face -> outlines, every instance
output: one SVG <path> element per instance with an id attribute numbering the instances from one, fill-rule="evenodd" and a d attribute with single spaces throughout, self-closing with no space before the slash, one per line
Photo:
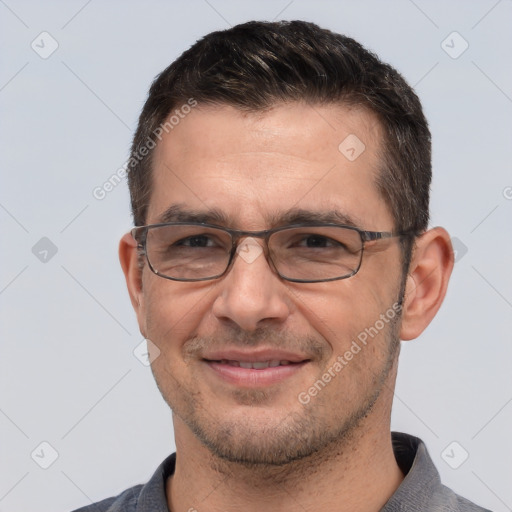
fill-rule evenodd
<path id="1" fill-rule="evenodd" d="M 254 239 L 244 248 L 255 256 L 247 258 L 238 253 L 229 272 L 217 280 L 198 282 L 176 282 L 156 276 L 145 263 L 139 283 L 132 279 L 132 292 L 141 331 L 161 352 L 151 366 L 162 395 L 174 412 L 176 438 L 190 436 L 221 458 L 245 463 L 280 464 L 305 457 L 355 432 L 363 419 L 367 421 L 392 381 L 398 345 L 399 315 L 397 304 L 401 291 L 401 257 L 398 238 L 367 244 L 359 273 L 347 279 L 317 283 L 292 283 L 278 277 L 259 248 L 260 239 Z M 339 106 L 280 105 L 265 113 L 245 114 L 231 107 L 196 107 L 159 144 L 154 153 L 152 192 L 149 203 L 147 222 L 200 220 L 240 230 L 263 230 L 318 216 L 332 218 L 332 222 L 349 222 L 367 231 L 393 231 L 393 218 L 374 185 L 379 166 L 380 127 L 374 117 L 365 111 Z M 364 143 L 365 149 L 355 160 L 349 148 L 344 154 L 338 147 L 351 133 Z"/>

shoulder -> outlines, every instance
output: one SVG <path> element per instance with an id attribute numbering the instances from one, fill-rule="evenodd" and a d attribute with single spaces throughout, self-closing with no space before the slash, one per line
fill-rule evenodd
<path id="1" fill-rule="evenodd" d="M 443 512 L 491 512 L 490 510 L 480 506 L 457 494 L 451 489 L 443 485 L 441 485 L 437 492 L 429 498 L 429 505 L 431 508 L 427 510 Z"/>
<path id="2" fill-rule="evenodd" d="M 461 512 L 492 512 L 488 509 L 483 508 L 468 500 L 456 494 L 458 509 Z"/>
<path id="3" fill-rule="evenodd" d="M 75 510 L 72 512 L 158 512 L 163 511 L 168 512 L 167 502 L 165 489 L 167 479 L 174 473 L 175 467 L 175 454 L 172 454 L 163 461 L 150 479 L 146 484 L 140 484 L 127 489 L 117 496 L 109 498 L 103 500 L 83 507 Z"/>
<path id="4" fill-rule="evenodd" d="M 73 511 L 74 512 L 130 512 L 135 511 L 140 493 L 144 485 L 137 485 L 124 491 L 116 497 L 111 497 L 87 506 L 82 507 Z"/>
<path id="5" fill-rule="evenodd" d="M 396 460 L 405 476 L 403 481 L 381 512 L 415 511 L 428 512 L 489 512 L 489 511 L 458 495 L 454 491 L 442 484 L 439 473 L 435 467 L 433 462 L 423 441 L 416 437 L 402 433 L 392 432 L 392 438 L 393 448 Z"/>

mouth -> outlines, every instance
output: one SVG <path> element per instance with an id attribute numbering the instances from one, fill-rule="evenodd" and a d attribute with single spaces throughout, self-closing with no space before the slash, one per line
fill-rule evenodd
<path id="1" fill-rule="evenodd" d="M 244 361 L 230 360 L 224 359 L 217 361 L 211 361 L 209 362 L 219 363 L 225 365 L 247 369 L 263 370 L 269 368 L 273 368 L 281 366 L 287 366 L 289 365 L 300 364 L 286 360 L 278 360 L 256 361 Z"/>
<path id="2" fill-rule="evenodd" d="M 264 387 L 279 383 L 295 375 L 312 360 L 297 354 L 272 353 L 262 351 L 255 353 L 221 353 L 209 355 L 202 360 L 213 372 L 215 376 L 228 383 L 245 388 Z"/>

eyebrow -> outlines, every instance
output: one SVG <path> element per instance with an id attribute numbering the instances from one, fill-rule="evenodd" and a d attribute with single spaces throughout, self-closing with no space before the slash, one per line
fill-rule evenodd
<path id="1" fill-rule="evenodd" d="M 293 208 L 284 212 L 277 212 L 266 216 L 266 221 L 270 228 L 295 224 L 321 223 L 334 224 L 340 224 L 355 227 L 361 227 L 361 222 L 345 213 L 335 209 L 320 211 Z M 224 227 L 237 227 L 238 221 L 233 217 L 216 208 L 206 209 L 208 210 L 191 209 L 181 204 L 174 204 L 165 210 L 157 219 L 157 223 L 187 222 L 194 223 L 204 223 L 218 225 Z"/>
<path id="2" fill-rule="evenodd" d="M 157 223 L 183 222 L 216 224 L 225 225 L 229 225 L 229 217 L 220 210 L 215 208 L 206 210 L 191 209 L 179 204 L 175 204 L 166 209 L 157 219 Z"/>

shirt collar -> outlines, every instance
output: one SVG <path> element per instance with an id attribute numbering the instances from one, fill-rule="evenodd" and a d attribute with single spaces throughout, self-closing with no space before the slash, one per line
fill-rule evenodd
<path id="1" fill-rule="evenodd" d="M 405 476 L 401 484 L 380 512 L 424 511 L 439 510 L 433 500 L 443 503 L 456 503 L 456 495 L 441 484 L 439 475 L 427 451 L 425 444 L 417 437 L 402 433 L 392 432 L 392 438 L 393 450 L 398 464 Z M 175 472 L 176 454 L 172 454 L 163 461 L 147 484 L 142 487 L 137 503 L 136 512 L 168 512 L 166 493 L 166 480 Z"/>

